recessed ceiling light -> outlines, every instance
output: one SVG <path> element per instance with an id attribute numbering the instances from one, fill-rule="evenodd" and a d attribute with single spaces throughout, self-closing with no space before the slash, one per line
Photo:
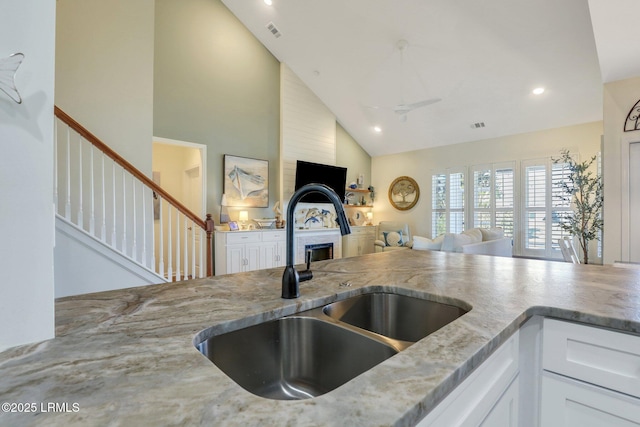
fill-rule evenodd
<path id="1" fill-rule="evenodd" d="M 545 89 L 542 87 L 537 87 L 539 88 L 536 88 L 532 91 L 534 95 L 539 95 L 543 93 L 544 93 Z"/>
<path id="2" fill-rule="evenodd" d="M 264 0 L 264 2 L 266 5 L 271 6 L 273 3 L 273 1 L 271 0 Z"/>
<path id="3" fill-rule="evenodd" d="M 376 126 L 372 129 L 377 133 L 381 133 L 382 129 L 378 126 Z"/>

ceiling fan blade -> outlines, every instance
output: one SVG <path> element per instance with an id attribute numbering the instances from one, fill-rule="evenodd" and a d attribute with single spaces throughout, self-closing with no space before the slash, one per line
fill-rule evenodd
<path id="1" fill-rule="evenodd" d="M 442 100 L 440 99 L 442 98 L 434 98 L 426 100 L 406 105 L 411 110 L 418 108 L 436 103 Z"/>
<path id="2" fill-rule="evenodd" d="M 432 104 L 433 104 L 442 100 L 439 98 L 435 98 L 431 99 L 409 104 L 400 104 L 393 107 L 393 111 L 398 114 L 405 114 L 415 109 Z"/>

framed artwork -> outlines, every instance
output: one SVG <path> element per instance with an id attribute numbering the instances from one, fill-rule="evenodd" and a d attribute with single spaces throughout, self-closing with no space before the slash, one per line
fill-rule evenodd
<path id="1" fill-rule="evenodd" d="M 237 222 L 235 221 L 232 221 L 228 222 L 228 223 L 230 231 L 237 231 L 239 230 L 239 226 Z"/>
<path id="2" fill-rule="evenodd" d="M 416 181 L 407 176 L 402 176 L 395 179 L 389 187 L 388 195 L 391 205 L 398 210 L 408 210 L 414 207 L 418 200 L 420 195 L 419 187 Z"/>
<path id="3" fill-rule="evenodd" d="M 224 155 L 224 191 L 227 201 L 227 206 L 238 207 L 249 207 L 264 208 L 268 207 L 269 198 L 268 189 L 269 188 L 268 177 L 269 169 L 267 160 L 254 159 L 229 155 Z"/>

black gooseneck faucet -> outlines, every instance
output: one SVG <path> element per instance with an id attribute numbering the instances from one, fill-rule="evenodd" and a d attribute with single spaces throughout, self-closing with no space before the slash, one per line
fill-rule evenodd
<path id="1" fill-rule="evenodd" d="M 296 191 L 291 198 L 288 205 L 286 219 L 286 256 L 287 264 L 283 274 L 282 283 L 282 298 L 289 299 L 297 298 L 300 296 L 299 289 L 299 282 L 311 279 L 312 275 L 310 268 L 310 258 L 307 258 L 307 270 L 298 273 L 294 266 L 295 262 L 294 257 L 294 215 L 295 207 L 302 198 L 307 194 L 317 192 L 325 195 L 334 206 L 336 211 L 338 224 L 342 235 L 350 234 L 351 231 L 348 222 L 342 203 L 335 192 L 328 186 L 321 184 L 307 184 Z"/>

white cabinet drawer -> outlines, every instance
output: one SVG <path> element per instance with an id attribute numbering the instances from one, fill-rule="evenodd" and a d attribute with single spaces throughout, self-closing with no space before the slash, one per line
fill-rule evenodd
<path id="1" fill-rule="evenodd" d="M 283 229 L 282 231 L 263 231 L 262 234 L 262 238 L 264 242 L 282 241 L 283 243 L 286 239 L 286 233 Z"/>
<path id="2" fill-rule="evenodd" d="M 261 233 L 257 232 L 233 232 L 231 233 L 227 233 L 226 238 L 226 243 L 229 244 L 252 243 L 261 242 Z"/>
<path id="3" fill-rule="evenodd" d="M 542 380 L 541 407 L 541 427 L 623 427 L 640 426 L 640 400 L 620 393 L 615 392 L 548 372 L 544 372 Z"/>
<path id="4" fill-rule="evenodd" d="M 640 336 L 611 331 L 553 319 L 545 319 L 543 337 L 543 369 L 564 375 L 640 398 Z"/>
<path id="5" fill-rule="evenodd" d="M 354 235 L 363 236 L 370 235 L 375 236 L 375 227 L 367 226 L 351 226 L 351 234 Z"/>

